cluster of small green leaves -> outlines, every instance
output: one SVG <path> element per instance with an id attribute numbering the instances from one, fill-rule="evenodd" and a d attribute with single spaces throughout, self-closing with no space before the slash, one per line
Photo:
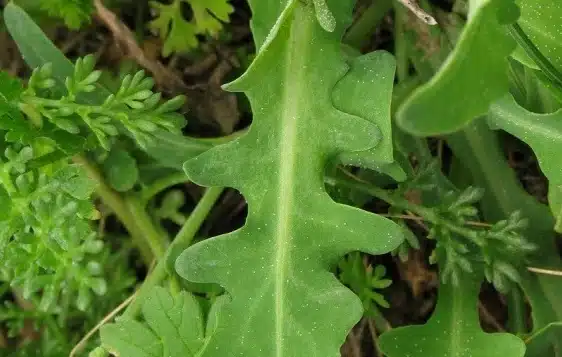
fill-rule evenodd
<path id="1" fill-rule="evenodd" d="M 90 197 L 94 187 L 78 166 L 54 165 L 44 169 L 27 170 L 26 164 L 34 157 L 33 148 L 10 145 L 4 151 L 5 159 L 0 163 L 1 175 L 0 199 L 3 209 L 0 225 L 0 253 L 2 280 L 7 281 L 14 287 L 21 288 L 23 297 L 27 299 L 37 292 L 41 292 L 40 310 L 47 311 L 54 305 L 61 293 L 76 295 L 76 306 L 83 311 L 89 306 L 92 292 L 102 296 L 107 289 L 106 281 L 100 276 L 101 268 L 95 257 L 102 251 L 103 245 L 89 222 L 100 215 L 91 204 Z"/>
<path id="2" fill-rule="evenodd" d="M 430 258 L 432 264 L 439 263 L 441 269 L 440 274 L 443 283 L 450 281 L 455 285 L 460 284 L 461 272 L 472 273 L 484 269 L 487 280 L 491 283 L 502 293 L 508 292 L 511 285 L 520 282 L 520 277 L 517 269 L 537 247 L 528 241 L 524 234 L 524 230 L 528 224 L 528 220 L 522 217 L 519 211 L 512 213 L 508 219 L 500 221 L 490 226 L 481 227 L 478 223 L 479 211 L 475 205 L 481 200 L 485 192 L 482 188 L 469 187 L 461 192 L 449 191 L 443 196 L 439 205 L 433 208 L 440 217 L 440 221 L 445 223 L 433 225 L 428 234 L 428 239 L 435 239 L 437 243 L 434 251 Z"/>
<path id="3" fill-rule="evenodd" d="M 91 314 L 91 305 L 96 296 L 102 296 L 111 303 L 98 311 L 107 311 L 125 297 L 107 298 L 108 278 L 121 269 L 106 271 L 106 264 L 116 266 L 127 261 L 122 255 L 108 254 L 108 249 L 98 237 L 94 222 L 101 216 L 92 203 L 92 195 L 95 187 L 80 165 L 68 163 L 71 156 L 87 151 L 100 149 L 111 150 L 105 162 L 112 170 L 121 166 L 108 163 L 123 163 L 122 157 L 110 159 L 122 151 L 112 149 L 112 144 L 120 134 L 129 135 L 140 146 L 151 143 L 153 132 L 178 132 L 184 118 L 175 112 L 183 103 L 182 96 L 162 103 L 160 95 L 152 92 L 153 81 L 140 72 L 124 77 L 116 93 L 107 95 L 103 101 L 93 100 L 89 95 L 96 87 L 102 72 L 94 70 L 93 56 L 77 60 L 71 76 L 67 77 L 62 86 L 53 76 L 52 66 L 45 65 L 34 70 L 25 88 L 20 81 L 0 71 L 0 148 L 4 151 L 0 162 L 0 202 L 3 208 L 0 217 L 0 279 L 34 305 L 33 315 L 20 311 L 18 306 L 9 303 L 0 310 L 14 335 L 21 329 L 24 321 L 30 319 L 41 327 L 56 314 L 63 325 L 67 323 L 68 312 L 74 308 L 95 321 L 103 317 L 98 314 Z M 45 355 L 60 355 L 61 342 L 50 345 L 43 337 L 56 330 L 43 333 L 40 340 L 25 345 L 20 351 L 40 351 Z M 121 294 L 136 281 L 126 274 L 120 274 L 111 290 Z M 132 187 L 130 182 L 124 182 L 110 172 L 108 179 L 118 189 L 127 190 Z M 119 256 L 120 262 L 108 262 Z"/>
<path id="4" fill-rule="evenodd" d="M 95 257 L 103 269 L 103 275 L 111 284 L 103 297 L 95 299 L 95 308 L 90 307 L 83 311 L 76 309 L 75 296 L 66 294 L 61 297 L 54 306 L 47 311 L 35 308 L 40 305 L 41 296 L 33 296 L 26 300 L 22 300 L 23 296 L 15 289 L 11 294 L 8 283 L 0 284 L 1 298 L 3 302 L 0 306 L 0 318 L 3 336 L 10 347 L 17 345 L 16 348 L 1 351 L 10 357 L 25 357 L 29 356 L 58 357 L 68 354 L 82 337 L 110 311 L 130 294 L 131 289 L 137 280 L 127 263 L 127 258 L 130 248 L 125 246 L 115 252 L 105 249 Z M 91 339 L 85 349 L 95 348 L 96 341 Z"/>
<path id="5" fill-rule="evenodd" d="M 89 103 L 87 94 L 93 92 L 102 72 L 94 69 L 96 63 L 92 55 L 76 60 L 73 76 L 66 79 L 65 92 L 61 93 L 55 89 L 56 82 L 52 77 L 52 65 L 45 65 L 34 70 L 27 87 L 19 96 L 19 106 L 36 126 L 41 127 L 47 122 L 67 133 L 84 137 L 89 143 L 93 135 L 104 149 L 109 150 L 115 137 L 122 133 L 132 136 L 139 145 L 144 146 L 151 140 L 151 133 L 159 129 L 175 132 L 179 132 L 184 122 L 184 118 L 176 112 L 184 103 L 184 99 L 181 95 L 164 102 L 161 101 L 161 94 L 152 92 L 153 79 L 145 77 L 144 71 L 140 71 L 133 75 L 128 75 L 124 77 L 117 93 L 111 94 L 101 103 Z"/>
<path id="6" fill-rule="evenodd" d="M 183 52 L 197 47 L 199 43 L 197 35 L 204 35 L 217 36 L 223 27 L 223 23 L 229 21 L 229 16 L 235 9 L 229 4 L 229 0 L 173 0 L 170 4 L 166 4 L 156 1 L 151 1 L 150 4 L 156 15 L 155 19 L 150 22 L 149 26 L 151 30 L 159 34 L 164 41 L 163 50 L 163 55 L 168 56 L 174 52 Z M 187 4 L 191 9 L 193 16 L 191 20 L 186 19 L 182 10 L 182 4 Z"/>
<path id="7" fill-rule="evenodd" d="M 382 294 L 376 291 L 384 289 L 388 287 L 392 284 L 392 279 L 385 278 L 386 272 L 386 268 L 382 265 L 378 265 L 374 268 L 370 265 L 365 266 L 363 257 L 359 252 L 354 252 L 345 257 L 339 264 L 340 273 L 339 276 L 340 281 L 346 285 L 360 297 L 367 316 L 372 316 L 378 314 L 377 305 L 388 309 L 390 305 L 386 300 Z"/>
<path id="8" fill-rule="evenodd" d="M 402 68 L 403 83 L 416 79 L 424 84 L 413 91 L 397 110 L 397 127 L 410 134 L 413 142 L 417 137 L 440 136 L 452 150 L 454 164 L 449 173 L 440 171 L 441 192 L 434 192 L 431 198 L 438 209 L 430 235 L 435 238 L 437 247 L 431 259 L 439 265 L 441 278 L 448 278 L 439 288 L 439 298 L 435 311 L 427 324 L 396 329 L 381 336 L 380 345 L 384 354 L 393 357 L 432 355 L 449 356 L 453 351 L 478 356 L 552 356 L 560 349 L 561 333 L 553 330 L 543 333 L 562 319 L 562 311 L 555 297 L 560 295 L 560 279 L 551 276 L 527 274 L 527 266 L 545 266 L 558 271 L 561 265 L 559 252 L 554 247 L 554 220 L 545 207 L 523 189 L 510 164 L 505 159 L 502 142 L 505 136 L 498 136 L 489 128 L 505 130 L 530 145 L 538 156 L 541 168 L 550 181 L 548 201 L 555 218 L 560 217 L 559 178 L 560 127 L 555 119 L 560 117 L 561 96 L 560 53 L 560 16 L 562 8 L 557 0 L 501 1 L 468 1 L 464 14 L 453 21 L 443 21 L 430 31 L 409 25 L 411 18 L 397 15 L 397 22 L 408 28 L 405 36 L 395 38 L 398 42 L 395 48 L 418 47 L 416 51 L 407 50 L 402 53 L 402 63 L 413 63 L 416 74 L 410 74 L 407 67 Z M 482 331 L 476 310 L 481 281 L 484 277 L 503 293 L 516 283 L 521 290 L 511 292 L 510 301 L 530 301 L 534 334 L 544 334 L 545 338 L 527 338 L 526 343 L 512 335 L 498 333 L 486 334 Z M 458 188 L 470 184 L 485 188 L 478 215 L 474 206 L 482 194 L 474 190 L 448 194 L 449 202 L 441 202 L 452 185 L 450 179 Z M 427 43 L 428 37 L 441 47 L 436 51 L 418 46 L 419 42 Z M 415 147 L 407 153 L 419 158 L 431 153 L 426 146 L 426 152 Z M 510 308 L 509 321 L 524 320 L 524 315 Z M 458 197 L 469 198 L 464 204 L 456 204 Z M 496 223 L 491 225 L 479 224 L 480 219 Z M 525 327 L 513 330 L 525 334 Z M 419 343 L 409 343 L 414 336 Z M 517 297 L 522 290 L 526 298 Z M 426 212 L 428 217 L 437 212 Z"/>
<path id="9" fill-rule="evenodd" d="M 513 212 L 506 220 L 501 220 L 492 225 L 479 222 L 481 212 L 477 206 L 485 195 L 485 189 L 470 186 L 462 191 L 457 190 L 441 173 L 437 161 L 432 160 L 418 168 L 411 178 L 400 186 L 396 193 L 403 195 L 416 189 L 422 196 L 433 193 L 438 199 L 424 207 L 418 212 L 429 224 L 428 239 L 435 240 L 436 244 L 430 258 L 430 264 L 439 264 L 442 283 L 451 283 L 458 287 L 462 275 L 485 272 L 485 278 L 502 293 L 506 293 L 514 283 L 520 283 L 520 275 L 518 271 L 528 258 L 538 248 L 524 235 L 529 221 L 518 211 Z M 402 221 L 407 238 L 395 252 L 403 261 L 408 259 L 408 254 L 411 249 L 419 249 L 419 242 Z M 400 213 L 401 207 L 390 207 L 390 213 Z"/>
<path id="10" fill-rule="evenodd" d="M 65 25 L 72 29 L 77 29 L 89 22 L 94 8 L 92 0 L 51 0 L 49 1 L 43 1 L 39 2 L 42 10 L 47 12 L 51 16 L 63 19 Z"/>
<path id="11" fill-rule="evenodd" d="M 17 0 L 17 4 L 29 11 L 43 13 L 53 18 L 63 20 L 65 25 L 71 29 L 77 29 L 90 22 L 94 6 L 92 0 L 53 0 L 45 1 L 23 0 Z"/>

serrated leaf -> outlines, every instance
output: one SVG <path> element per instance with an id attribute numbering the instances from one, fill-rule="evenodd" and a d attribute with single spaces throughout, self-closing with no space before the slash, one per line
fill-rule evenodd
<path id="1" fill-rule="evenodd" d="M 114 323 L 103 326 L 101 330 L 102 343 L 104 348 L 121 357 L 193 357 L 197 355 L 204 342 L 204 335 L 203 318 L 201 308 L 194 296 L 186 292 L 181 292 L 174 296 L 162 287 L 155 287 L 145 301 L 142 310 L 146 323 L 128 319 L 122 319 Z"/>
<path id="2" fill-rule="evenodd" d="M 139 172 L 136 161 L 127 151 L 116 149 L 118 150 L 112 150 L 107 158 L 104 162 L 104 173 L 110 185 L 118 191 L 123 192 L 132 189 L 137 182 L 139 177 Z"/>
<path id="3" fill-rule="evenodd" d="M 498 19 L 498 8 L 504 0 L 470 0 L 470 10 L 468 20 L 456 46 L 436 75 L 426 84 L 420 87 L 406 100 L 397 113 L 397 124 L 408 132 L 420 136 L 427 136 L 455 132 L 475 118 L 487 112 L 491 102 L 497 99 L 507 92 L 509 87 L 508 76 L 508 57 L 515 48 L 515 42 L 507 32 L 507 25 L 501 24 Z"/>
<path id="4" fill-rule="evenodd" d="M 10 219 L 12 212 L 11 213 L 12 207 L 12 201 L 8 193 L 2 184 L 1 186 L 0 184 L 0 204 L 2 208 L 0 211 L 0 222 L 5 221 Z"/>
<path id="5" fill-rule="evenodd" d="M 123 357 L 129 356 L 132 357 L 163 357 L 162 346 L 158 337 L 149 329 L 139 322 L 127 319 L 123 319 L 115 324 L 104 325 L 101 330 L 101 337 L 104 347 L 113 353 Z"/>
<path id="6" fill-rule="evenodd" d="M 227 0 L 173 0 L 170 4 L 165 4 L 155 1 L 149 3 L 157 12 L 157 17 L 148 24 L 153 31 L 157 32 L 164 41 L 163 52 L 163 56 L 168 56 L 172 53 L 185 51 L 197 47 L 198 43 L 197 34 L 209 34 L 214 36 L 222 29 L 222 25 L 221 21 L 226 22 L 229 20 L 229 16 L 234 10 Z M 182 12 L 182 3 L 189 4 L 193 13 L 193 20 L 189 21 L 184 18 Z"/>
<path id="7" fill-rule="evenodd" d="M 230 5 L 228 0 L 187 0 L 191 6 L 193 11 L 194 23 L 197 28 L 197 33 L 205 33 L 216 36 L 223 26 L 221 22 L 228 22 L 230 14 L 234 11 L 234 8 Z"/>
<path id="8" fill-rule="evenodd" d="M 23 128 L 23 118 L 17 105 L 20 96 L 23 91 L 23 87 L 21 83 L 18 79 L 11 77 L 7 72 L 0 71 L 0 128 L 9 129 L 15 125 L 19 128 Z"/>
<path id="9" fill-rule="evenodd" d="M 525 343 L 516 336 L 506 333 L 484 333 L 481 328 L 478 313 L 478 295 L 480 288 L 480 280 L 476 280 L 469 276 L 464 276 L 461 284 L 455 287 L 449 284 L 440 284 L 437 306 L 430 319 L 425 325 L 400 327 L 389 331 L 381 335 L 379 341 L 381 350 L 389 357 L 428 357 L 469 357 L 473 356 L 500 357 L 522 357 L 525 353 Z"/>
<path id="10" fill-rule="evenodd" d="M 41 9 L 51 16 L 65 20 L 64 21 L 65 25 L 72 29 L 78 29 L 84 24 L 90 21 L 90 17 L 94 8 L 92 0 L 50 0 L 48 1 L 41 1 L 40 4 Z"/>
<path id="11" fill-rule="evenodd" d="M 559 45 L 562 41 L 562 8 L 558 0 L 516 0 L 521 10 L 521 16 L 518 22 L 533 43 L 541 52 L 558 70 L 562 72 L 562 46 Z M 524 50 L 520 47 L 513 53 L 513 57 L 527 66 L 533 68 L 539 69 L 532 59 L 528 57 Z"/>
<path id="12" fill-rule="evenodd" d="M 277 0 L 252 0 L 250 4 L 255 18 L 279 16 L 249 70 L 238 80 L 226 87 L 231 90 L 246 92 L 253 108 L 254 120 L 248 132 L 234 141 L 218 146 L 187 162 L 184 169 L 194 182 L 207 186 L 229 186 L 238 189 L 248 201 L 249 212 L 245 227 L 237 231 L 198 243 L 181 254 L 176 263 L 177 272 L 187 280 L 202 283 L 218 283 L 226 289 L 231 299 L 221 310 L 221 321 L 202 356 L 336 356 L 346 335 L 362 314 L 361 301 L 331 275 L 330 270 L 340 257 L 352 251 L 364 251 L 374 255 L 384 253 L 396 248 L 402 239 L 401 228 L 391 221 L 356 208 L 334 203 L 326 193 L 323 180 L 325 165 L 330 158 L 342 153 L 366 150 L 375 147 L 380 129 L 367 120 L 338 110 L 333 106 L 333 88 L 345 75 L 348 69 L 340 48 L 341 36 L 351 17 L 353 1 L 331 0 L 326 3 L 336 17 L 337 25 L 334 32 L 326 32 L 318 22 L 313 4 L 296 0 L 286 1 L 282 13 L 274 14 L 280 8 Z M 255 28 L 266 24 L 253 21 L 252 27 L 261 34 L 267 30 Z"/>
<path id="13" fill-rule="evenodd" d="M 79 200 L 88 200 L 91 196 L 96 186 L 95 182 L 89 178 L 79 166 L 75 165 L 69 165 L 60 170 L 55 174 L 54 178 L 62 183 L 61 189 L 73 197 Z"/>
<path id="14" fill-rule="evenodd" d="M 13 102 L 15 100 L 19 99 L 20 94 L 23 92 L 23 88 L 22 84 L 20 80 L 11 76 L 6 72 L 0 70 L 0 81 L 1 85 L 0 90 L 0 103 L 4 104 Z"/>

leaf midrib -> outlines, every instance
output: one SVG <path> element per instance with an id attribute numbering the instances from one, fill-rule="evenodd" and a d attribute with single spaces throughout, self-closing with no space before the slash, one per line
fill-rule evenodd
<path id="1" fill-rule="evenodd" d="M 451 321 L 451 336 L 449 352 L 449 356 L 454 357 L 460 356 L 459 351 L 461 342 L 463 321 L 462 320 L 462 313 L 463 305 L 462 296 L 459 296 L 458 291 L 453 291 L 452 298 Z"/>
<path id="2" fill-rule="evenodd" d="M 286 276 L 290 261 L 291 229 L 291 213 L 295 196 L 294 186 L 296 175 L 298 124 L 298 115 L 307 112 L 306 107 L 311 98 L 306 98 L 305 82 L 307 53 L 312 28 L 311 21 L 307 21 L 306 17 L 297 18 L 300 8 L 294 9 L 295 17 L 292 22 L 286 53 L 286 62 L 283 85 L 284 86 L 281 111 L 280 130 L 279 173 L 277 205 L 278 209 L 275 237 L 274 287 L 275 309 L 275 329 L 276 357 L 282 357 L 284 352 L 283 339 L 284 334 L 285 294 Z"/>

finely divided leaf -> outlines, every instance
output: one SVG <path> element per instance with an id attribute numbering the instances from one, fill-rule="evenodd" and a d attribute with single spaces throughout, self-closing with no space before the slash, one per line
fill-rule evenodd
<path id="1" fill-rule="evenodd" d="M 179 52 L 195 48 L 200 43 L 196 36 L 199 34 L 207 34 L 212 36 L 216 36 L 222 28 L 224 23 L 229 21 L 229 16 L 234 10 L 227 0 L 174 0 L 167 4 L 157 1 L 151 1 L 150 5 L 157 13 L 156 18 L 149 23 L 149 27 L 154 31 L 159 33 L 160 37 L 164 40 L 163 55 L 167 56 L 174 52 Z M 189 4 L 193 14 L 193 20 L 188 20 L 184 18 L 182 7 L 182 3 Z"/>
<path id="2" fill-rule="evenodd" d="M 193 182 L 208 186 L 229 186 L 240 190 L 248 202 L 249 210 L 246 226 L 237 231 L 201 242 L 187 249 L 177 260 L 176 269 L 180 275 L 190 281 L 219 283 L 227 290 L 229 299 L 222 309 L 216 333 L 201 356 L 279 357 L 300 356 L 335 356 L 349 331 L 362 315 L 360 300 L 340 283 L 330 271 L 342 255 L 358 250 L 374 254 L 386 253 L 396 247 L 402 239 L 401 229 L 391 221 L 358 209 L 335 203 L 326 192 L 323 181 L 326 162 L 340 153 L 372 149 L 379 143 L 381 129 L 367 120 L 339 110 L 333 104 L 333 89 L 349 70 L 341 53 L 340 40 L 351 13 L 354 1 L 330 0 L 326 4 L 336 17 L 335 32 L 326 32 L 318 22 L 313 4 L 296 0 L 284 1 L 285 6 L 262 45 L 259 53 L 246 74 L 227 88 L 246 92 L 252 105 L 254 121 L 247 134 L 232 142 L 214 148 L 186 163 L 185 168 Z M 251 1 L 255 19 L 271 19 L 279 8 L 279 0 Z M 254 21 L 253 26 L 257 34 L 264 34 L 265 29 L 257 29 L 262 23 Z M 373 81 L 378 78 L 375 72 L 370 74 Z"/>
<path id="3" fill-rule="evenodd" d="M 419 136 L 428 136 L 454 132 L 461 128 L 474 118 L 486 113 L 491 102 L 499 98 L 508 91 L 508 58 L 516 44 L 507 31 L 507 24 L 500 23 L 501 14 L 507 10 L 499 7 L 504 3 L 508 3 L 513 0 L 470 0 L 469 18 L 456 46 L 437 74 L 426 84 L 417 89 L 404 103 L 397 113 L 398 124 L 406 131 Z"/>
<path id="4" fill-rule="evenodd" d="M 439 296 L 436 309 L 426 325 L 401 327 L 386 332 L 380 338 L 380 347 L 387 357 L 470 357 L 474 356 L 483 357 L 522 357 L 525 353 L 525 343 L 516 336 L 506 333 L 487 334 L 481 330 L 478 313 L 478 295 L 480 288 L 480 279 L 476 280 L 466 275 L 458 286 L 443 284 L 439 287 Z"/>
<path id="5" fill-rule="evenodd" d="M 77 29 L 89 22 L 94 9 L 93 0 L 50 0 L 48 1 L 41 1 L 40 6 L 42 10 L 47 12 L 51 16 L 63 19 L 65 25 L 72 29 Z"/>
<path id="6" fill-rule="evenodd" d="M 20 111 L 17 106 L 20 96 L 23 91 L 23 87 L 21 83 L 18 79 L 11 77 L 7 72 L 0 71 L 0 124 L 3 130 L 5 126 L 9 126 L 8 122 L 19 121 L 23 118 Z M 5 125 L 4 122 L 7 122 Z"/>
<path id="7" fill-rule="evenodd" d="M 57 82 L 58 87 L 64 88 L 65 80 L 73 74 L 74 66 L 65 56 L 47 37 L 29 16 L 22 9 L 12 2 L 6 5 L 4 12 L 4 19 L 7 29 L 16 42 L 25 61 L 32 68 L 36 68 L 51 62 L 53 70 L 53 77 Z M 151 133 L 155 140 L 146 143 L 145 150 L 150 156 L 167 167 L 179 169 L 182 162 L 201 153 L 207 145 L 202 145 L 200 141 L 159 128 Z M 91 93 L 84 93 L 81 98 L 87 103 L 92 104 L 103 102 L 112 92 L 105 87 L 96 83 L 96 90 Z M 71 146 L 67 145 L 61 149 L 66 152 L 77 153 L 76 147 L 83 149 L 84 145 L 76 142 L 76 136 L 64 137 L 64 132 L 59 131 L 51 136 L 57 135 L 62 140 L 57 140 L 58 144 L 74 141 Z M 19 122 L 12 121 L 14 125 L 19 125 Z"/>

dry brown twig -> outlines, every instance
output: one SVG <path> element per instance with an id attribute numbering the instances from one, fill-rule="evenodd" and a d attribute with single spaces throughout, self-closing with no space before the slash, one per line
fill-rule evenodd
<path id="1" fill-rule="evenodd" d="M 480 301 L 478 303 L 478 307 L 480 314 L 484 321 L 493 327 L 499 332 L 506 332 L 505 328 L 501 325 L 484 304 Z"/>
<path id="2" fill-rule="evenodd" d="M 181 78 L 160 62 L 149 59 L 136 41 L 133 32 L 110 10 L 104 6 L 101 0 L 94 0 L 96 12 L 96 18 L 104 24 L 111 32 L 117 42 L 122 45 L 127 55 L 133 59 L 141 66 L 150 72 L 158 84 L 163 87 L 169 89 L 176 90 L 180 89 L 184 90 L 188 87 Z"/>
<path id="3" fill-rule="evenodd" d="M 527 270 L 534 273 L 539 274 L 549 275 L 554 276 L 562 277 L 562 271 L 547 269 L 532 267 L 528 267 Z"/>
<path id="4" fill-rule="evenodd" d="M 73 357 L 79 353 L 84 347 L 89 339 L 105 324 L 114 317 L 128 305 L 136 296 L 139 290 L 138 290 L 124 301 L 112 311 L 108 314 L 93 328 L 78 342 L 70 352 L 69 357 Z"/>
<path id="5" fill-rule="evenodd" d="M 434 17 L 429 14 L 420 7 L 416 1 L 417 0 L 396 0 L 399 2 L 409 9 L 414 15 L 424 22 L 429 25 L 435 25 L 438 23 L 437 22 Z"/>

